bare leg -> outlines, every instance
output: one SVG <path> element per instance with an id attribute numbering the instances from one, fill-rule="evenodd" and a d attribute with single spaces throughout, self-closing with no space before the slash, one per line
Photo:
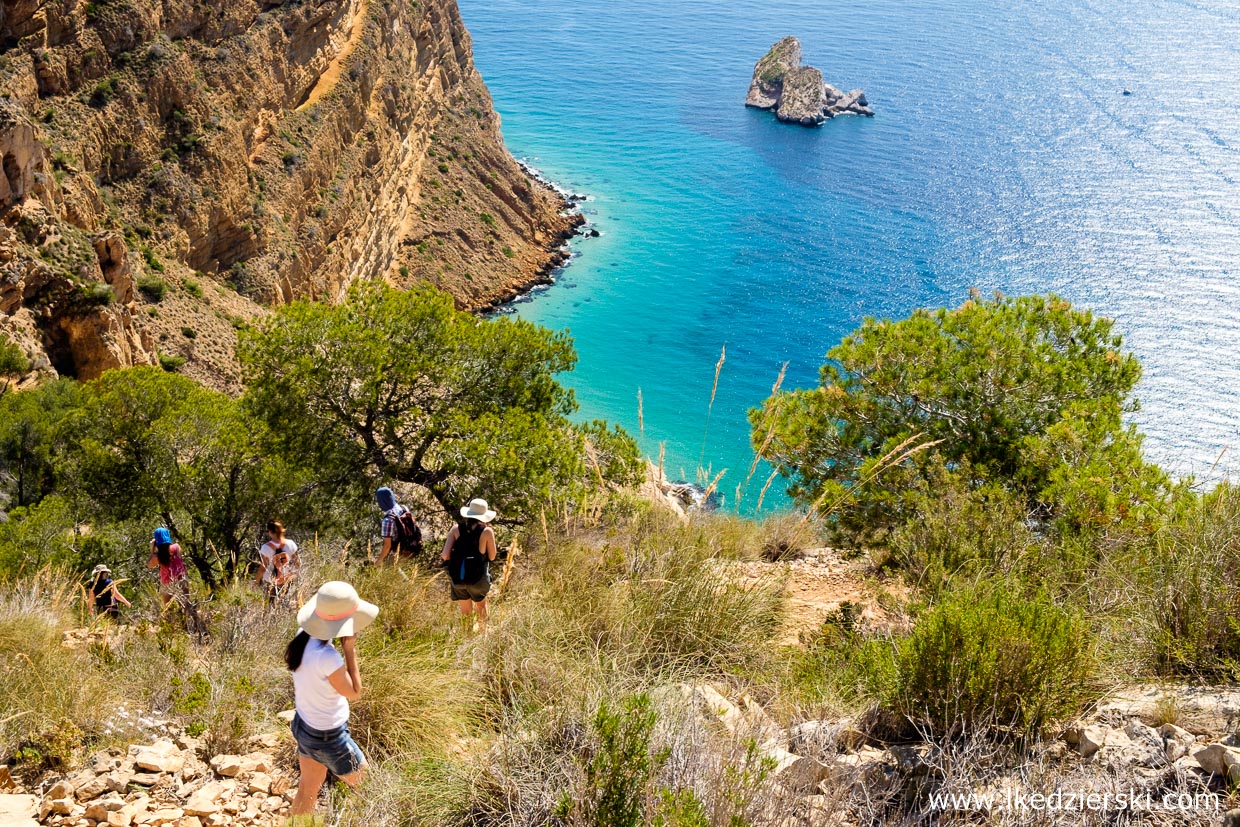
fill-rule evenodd
<path id="1" fill-rule="evenodd" d="M 356 788 L 360 782 L 364 779 L 366 772 L 367 765 L 363 764 L 358 770 L 345 776 L 341 776 L 340 780 L 347 784 L 351 788 Z"/>
<path id="2" fill-rule="evenodd" d="M 327 767 L 320 763 L 308 757 L 299 755 L 300 776 L 297 791 L 291 807 L 290 815 L 295 816 L 313 813 L 316 807 L 319 792 L 327 776 Z M 349 777 L 358 775 L 361 771 L 354 773 Z"/>
<path id="3" fill-rule="evenodd" d="M 478 601 L 473 604 L 475 611 L 478 617 L 477 630 L 482 633 L 486 632 L 489 614 L 488 609 L 488 605 L 485 597 L 480 601 Z"/>
<path id="4" fill-rule="evenodd" d="M 469 619 L 473 611 L 473 605 L 470 599 L 461 600 L 455 601 L 459 609 L 459 618 L 462 631 L 468 632 L 470 628 Z"/>

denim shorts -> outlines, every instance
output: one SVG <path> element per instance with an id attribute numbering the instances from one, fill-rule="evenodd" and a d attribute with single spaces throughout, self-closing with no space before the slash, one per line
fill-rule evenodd
<path id="1" fill-rule="evenodd" d="M 335 729 L 324 731 L 308 727 L 302 721 L 299 716 L 295 716 L 291 724 L 291 729 L 297 744 L 299 755 L 305 756 L 327 767 L 332 774 L 339 778 L 355 773 L 365 765 L 366 760 L 362 752 L 349 733 L 347 724 Z"/>

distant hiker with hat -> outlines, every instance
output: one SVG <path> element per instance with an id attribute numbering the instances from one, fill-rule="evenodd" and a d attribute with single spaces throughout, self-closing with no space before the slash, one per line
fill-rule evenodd
<path id="1" fill-rule="evenodd" d="M 489 563 L 496 559 L 497 547 L 494 533 L 488 524 L 497 516 L 484 499 L 476 498 L 460 510 L 462 520 L 452 528 L 445 542 L 442 559 L 451 579 L 451 598 L 458 604 L 462 618 L 476 613 L 477 618 L 473 626 L 475 632 L 485 632 L 488 618 L 487 597 L 490 586 Z"/>
<path id="2" fill-rule="evenodd" d="M 261 587 L 270 602 L 288 593 L 290 585 L 295 581 L 299 570 L 298 546 L 294 541 L 285 537 L 285 528 L 279 521 L 273 520 L 267 523 L 266 528 L 268 539 L 259 549 L 260 566 L 254 583 Z"/>
<path id="3" fill-rule="evenodd" d="M 189 594 L 188 571 L 182 558 L 179 544 L 173 543 L 170 531 L 165 526 L 155 529 L 151 543 L 151 555 L 147 563 L 147 568 L 159 568 L 160 592 L 163 605 L 166 607 L 172 599 L 178 593 L 188 601 Z"/>
<path id="4" fill-rule="evenodd" d="M 89 589 L 92 600 L 92 613 L 99 615 L 105 615 L 115 619 L 119 617 L 118 601 L 128 607 L 132 607 L 132 603 L 120 593 L 116 583 L 111 577 L 110 569 L 104 563 L 95 566 L 92 572 L 92 582 Z"/>
<path id="5" fill-rule="evenodd" d="M 348 731 L 349 701 L 359 698 L 362 687 L 355 646 L 355 635 L 375 620 L 379 610 L 376 605 L 361 600 L 353 586 L 340 580 L 322 584 L 314 597 L 297 612 L 299 631 L 286 648 L 285 660 L 294 677 L 295 715 L 290 726 L 298 747 L 300 778 L 290 814 L 294 817 L 314 812 L 319 792 L 329 771 L 353 788 L 363 778 L 366 759 Z M 339 638 L 343 657 L 331 642 Z"/>
<path id="6" fill-rule="evenodd" d="M 407 508 L 397 502 L 391 488 L 381 487 L 376 492 L 376 502 L 384 514 L 381 526 L 383 545 L 375 562 L 375 566 L 382 566 L 389 556 L 395 551 L 394 561 L 402 557 L 416 557 L 422 553 L 423 546 L 421 529 L 413 515 Z"/>

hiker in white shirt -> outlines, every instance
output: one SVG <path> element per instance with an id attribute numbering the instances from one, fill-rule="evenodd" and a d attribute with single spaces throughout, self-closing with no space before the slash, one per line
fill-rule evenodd
<path id="1" fill-rule="evenodd" d="M 299 632 L 288 645 L 285 655 L 286 664 L 293 673 L 295 713 L 291 726 L 299 754 L 300 779 L 291 810 L 293 818 L 314 812 L 319 792 L 329 771 L 352 788 L 362 780 L 367 761 L 348 731 L 349 701 L 360 697 L 362 685 L 355 647 L 355 635 L 377 618 L 378 607 L 360 599 L 352 585 L 339 581 L 323 583 L 315 595 L 298 613 Z M 342 656 L 331 642 L 338 638 L 341 644 Z"/>
<path id="2" fill-rule="evenodd" d="M 260 564 L 255 583 L 263 589 L 270 601 L 282 594 L 287 594 L 289 587 L 296 579 L 299 567 L 298 550 L 297 544 L 284 536 L 285 528 L 279 521 L 271 520 L 266 526 L 269 540 L 259 547 Z"/>

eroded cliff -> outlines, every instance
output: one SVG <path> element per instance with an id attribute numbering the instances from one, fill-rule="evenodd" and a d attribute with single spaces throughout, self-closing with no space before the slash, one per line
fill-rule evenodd
<path id="1" fill-rule="evenodd" d="M 236 385 L 235 328 L 272 304 L 304 297 L 333 301 L 357 279 L 385 278 L 400 284 L 428 281 L 452 293 L 463 308 L 486 308 L 534 282 L 563 256 L 560 247 L 576 223 L 557 196 L 525 175 L 505 149 L 488 92 L 472 62 L 470 40 L 453 0 L 92 0 L 6 0 L 0 7 L 0 151 L 0 327 L 43 369 L 90 379 L 110 367 L 162 361 L 219 387 Z"/>

